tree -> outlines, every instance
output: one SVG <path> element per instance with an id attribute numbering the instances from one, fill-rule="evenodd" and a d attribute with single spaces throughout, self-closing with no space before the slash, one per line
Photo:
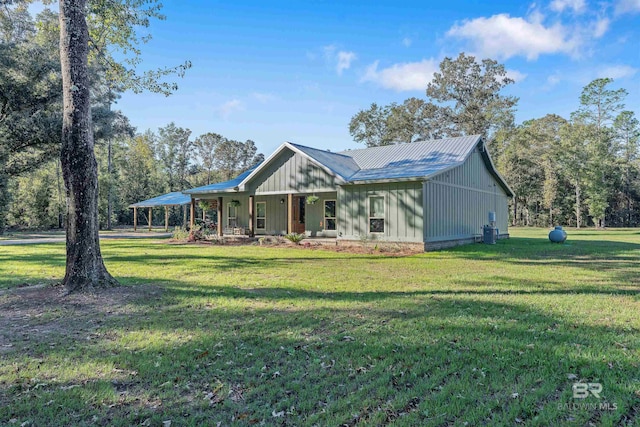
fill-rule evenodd
<path id="1" fill-rule="evenodd" d="M 211 183 L 211 176 L 215 161 L 215 151 L 218 145 L 219 145 L 223 142 L 225 138 L 218 134 L 209 132 L 200 136 L 194 141 L 197 157 L 202 167 L 207 173 L 207 185 Z"/>
<path id="2" fill-rule="evenodd" d="M 127 206 L 133 203 L 153 197 L 165 192 L 162 171 L 161 173 L 162 165 L 156 158 L 154 143 L 155 134 L 148 132 L 137 135 L 124 141 L 124 148 L 123 152 L 120 179 L 120 184 L 121 190 L 120 194 L 123 206 Z M 127 209 L 127 218 L 131 214 Z"/>
<path id="3" fill-rule="evenodd" d="M 367 147 L 371 147 L 387 145 L 391 144 L 393 139 L 390 135 L 387 122 L 390 114 L 390 107 L 379 107 L 376 103 L 372 103 L 369 109 L 359 111 L 351 120 L 349 126 L 350 133 L 356 142 L 365 143 Z"/>
<path id="4" fill-rule="evenodd" d="M 490 59 L 483 59 L 479 64 L 474 57 L 460 53 L 457 59 L 445 58 L 440 65 L 440 72 L 436 72 L 432 81 L 427 85 L 426 94 L 430 101 L 440 103 L 438 106 L 443 122 L 451 126 L 450 136 L 480 134 L 487 140 L 491 140 L 497 129 L 513 125 L 515 107 L 519 98 L 500 95 L 500 91 L 509 84 L 514 83 L 513 79 L 507 77 L 504 65 Z"/>
<path id="5" fill-rule="evenodd" d="M 417 98 L 412 97 L 406 100 L 400 105 L 392 103 L 389 110 L 389 114 L 386 123 L 390 137 L 395 143 L 409 143 L 421 140 L 433 139 L 441 137 L 445 133 L 443 123 L 439 115 L 439 109 L 433 104 Z"/>
<path id="6" fill-rule="evenodd" d="M 612 185 L 613 177 L 609 176 L 614 170 L 614 161 L 615 149 L 613 145 L 613 131 L 611 126 L 618 112 L 624 108 L 623 101 L 627 94 L 627 90 L 621 89 L 613 90 L 608 87 L 614 80 L 609 78 L 600 78 L 594 80 L 584 87 L 580 99 L 580 107 L 572 116 L 574 120 L 593 126 L 594 132 L 587 148 L 591 153 L 590 157 L 591 161 L 586 185 L 588 206 L 596 226 L 605 227 L 605 216 L 613 190 Z"/>
<path id="7" fill-rule="evenodd" d="M 587 146 L 593 138 L 594 132 L 594 126 L 578 122 L 569 122 L 560 128 L 560 139 L 561 151 L 560 162 L 562 169 L 569 179 L 573 188 L 575 197 L 574 207 L 575 211 L 576 227 L 580 228 L 582 224 L 582 216 L 583 194 L 590 158 Z"/>
<path id="8" fill-rule="evenodd" d="M 625 202 L 625 225 L 629 228 L 632 224 L 632 207 L 635 197 L 638 193 L 637 184 L 640 171 L 638 163 L 638 145 L 640 142 L 640 125 L 633 112 L 629 111 L 623 111 L 616 117 L 613 125 L 619 153 L 619 160 L 620 164 L 622 185 L 621 192 Z"/>
<path id="9" fill-rule="evenodd" d="M 516 97 L 500 95 L 501 89 L 514 82 L 506 74 L 504 66 L 491 59 L 485 59 L 478 63 L 474 57 L 461 53 L 456 59 L 446 58 L 440 63 L 440 72 L 434 73 L 433 81 L 429 83 L 426 89 L 427 101 L 411 97 L 400 104 L 393 103 L 384 107 L 374 103 L 368 109 L 359 111 L 352 118 L 349 125 L 349 131 L 356 142 L 364 143 L 370 147 L 452 136 L 481 134 L 486 140 L 491 140 L 498 130 L 513 127 L 515 107 L 518 101 Z"/>
<path id="10" fill-rule="evenodd" d="M 159 129 L 159 136 L 157 149 L 159 157 L 163 164 L 167 174 L 169 191 L 176 191 L 186 189 L 189 185 L 187 179 L 192 152 L 193 142 L 189 140 L 191 134 L 191 130 L 178 127 L 172 122 L 164 127 Z"/>
<path id="11" fill-rule="evenodd" d="M 134 58 L 126 58 L 122 61 L 132 67 L 138 64 L 140 52 L 136 45 L 146 40 L 137 37 L 135 29 L 139 26 L 148 27 L 150 17 L 159 17 L 159 6 L 154 0 L 105 0 L 93 2 L 88 16 L 87 0 L 60 0 L 60 56 L 63 81 L 63 98 L 64 102 L 62 134 L 61 163 L 68 196 L 67 235 L 67 260 L 66 273 L 63 282 L 69 292 L 90 288 L 111 286 L 117 283 L 104 267 L 99 244 L 97 198 L 98 194 L 97 167 L 94 152 L 93 130 L 91 126 L 89 77 L 88 72 L 89 44 L 90 39 L 96 59 L 107 62 L 108 79 L 122 82 L 126 87 L 136 91 L 148 89 L 169 94 L 176 84 L 158 82 L 160 78 L 175 71 L 182 72 L 189 67 L 188 63 L 173 70 L 169 69 L 148 72 L 140 76 L 121 63 L 116 63 L 106 50 L 106 46 L 117 46 L 126 52 L 133 52 Z M 87 20 L 93 23 L 91 37 Z"/>
<path id="12" fill-rule="evenodd" d="M 51 33 L 48 29 L 54 17 L 48 13 L 41 13 L 37 28 L 23 4 L 16 7 L 0 7 L 0 217 L 0 234 L 3 230 L 9 198 L 8 184 L 9 179 L 31 171 L 56 155 L 60 141 L 61 113 L 61 96 L 60 92 L 61 80 L 59 69 L 60 65 L 57 50 L 57 40 L 52 40 Z"/>
<path id="13" fill-rule="evenodd" d="M 264 159 L 263 154 L 257 154 L 257 148 L 252 140 L 248 140 L 244 143 L 238 141 L 225 139 L 215 148 L 215 165 L 224 175 L 227 180 L 231 179 L 240 172 L 244 171 Z"/>
<path id="14" fill-rule="evenodd" d="M 117 283 L 104 266 L 100 250 L 98 230 L 98 188 L 97 165 L 94 153 L 94 144 L 90 110 L 91 103 L 88 70 L 88 29 L 86 19 L 86 0 L 60 0 L 60 51 L 64 101 L 62 135 L 61 160 L 63 175 L 67 191 L 68 204 L 67 227 L 67 248 L 66 271 L 63 283 L 70 292 L 87 288 L 112 286 Z"/>

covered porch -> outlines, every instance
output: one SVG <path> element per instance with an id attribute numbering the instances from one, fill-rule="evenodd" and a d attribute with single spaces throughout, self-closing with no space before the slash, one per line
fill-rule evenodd
<path id="1" fill-rule="evenodd" d="M 333 192 L 313 193 L 252 194 L 239 192 L 233 193 L 217 193 L 201 194 L 195 193 L 191 195 L 191 227 L 195 226 L 195 212 L 197 201 L 208 201 L 216 210 L 217 216 L 216 233 L 219 237 L 245 235 L 250 236 L 283 235 L 293 233 L 303 234 L 310 237 L 337 238 L 337 192 Z"/>

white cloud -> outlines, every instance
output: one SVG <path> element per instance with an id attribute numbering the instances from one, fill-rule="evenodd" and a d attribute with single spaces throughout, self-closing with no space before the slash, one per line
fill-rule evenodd
<path id="1" fill-rule="evenodd" d="M 336 45 L 329 45 L 323 47 L 324 55 L 325 59 L 330 66 L 335 66 L 336 74 L 341 75 L 343 71 L 350 68 L 352 62 L 358 57 L 355 53 L 350 51 L 338 50 Z"/>
<path id="2" fill-rule="evenodd" d="M 608 18 L 603 18 L 596 21 L 593 28 L 593 34 L 595 38 L 599 38 L 603 36 L 608 30 L 609 29 L 610 21 Z"/>
<path id="3" fill-rule="evenodd" d="M 408 37 L 404 37 L 402 41 L 403 46 L 408 47 L 410 47 L 412 43 L 412 39 Z"/>
<path id="4" fill-rule="evenodd" d="M 350 68 L 351 64 L 357 57 L 354 52 L 340 51 L 337 54 L 337 60 L 336 71 L 338 75 L 342 74 L 343 70 Z"/>
<path id="5" fill-rule="evenodd" d="M 539 55 L 556 53 L 575 54 L 580 43 L 578 39 L 571 37 L 568 30 L 559 23 L 547 27 L 542 22 L 542 15 L 535 13 L 526 18 L 512 17 L 507 14 L 494 15 L 488 18 L 482 17 L 471 20 L 465 20 L 460 24 L 456 24 L 447 32 L 447 36 L 470 40 L 475 50 L 481 55 L 493 58 L 507 59 L 519 55 L 531 60 L 537 59 Z"/>
<path id="6" fill-rule="evenodd" d="M 640 12 L 640 0 L 618 0 L 615 5 L 614 10 L 616 15 L 626 14 L 627 13 L 631 13 L 631 14 Z"/>
<path id="7" fill-rule="evenodd" d="M 527 74 L 521 72 L 516 70 L 511 69 L 507 69 L 506 71 L 506 75 L 507 77 L 512 79 L 516 83 L 524 80 L 527 76 Z"/>
<path id="8" fill-rule="evenodd" d="M 619 79 L 627 77 L 631 77 L 635 75 L 639 70 L 627 65 L 612 65 L 610 66 L 606 66 L 597 71 L 597 78 L 606 78 Z"/>
<path id="9" fill-rule="evenodd" d="M 276 99 L 276 96 L 270 93 L 255 92 L 251 94 L 252 97 L 262 104 L 265 104 L 270 102 Z"/>
<path id="10" fill-rule="evenodd" d="M 434 59 L 425 59 L 419 62 L 405 63 L 395 64 L 387 68 L 378 70 L 379 61 L 377 61 L 367 67 L 366 71 L 361 81 L 365 82 L 367 81 L 376 83 L 385 88 L 400 91 L 426 90 L 427 84 L 433 79 L 433 73 L 439 70 L 439 63 Z"/>
<path id="11" fill-rule="evenodd" d="M 218 111 L 221 117 L 226 120 L 230 117 L 231 114 L 238 111 L 242 111 L 244 108 L 243 103 L 237 99 L 233 99 L 221 105 L 218 109 Z"/>
<path id="12" fill-rule="evenodd" d="M 549 86 L 554 86 L 558 84 L 561 80 L 560 75 L 556 74 L 554 74 L 547 77 L 547 82 Z"/>
<path id="13" fill-rule="evenodd" d="M 550 4 L 551 9 L 557 12 L 562 12 L 566 9 L 571 9 L 577 13 L 582 13 L 586 9 L 586 5 L 585 0 L 553 0 Z"/>

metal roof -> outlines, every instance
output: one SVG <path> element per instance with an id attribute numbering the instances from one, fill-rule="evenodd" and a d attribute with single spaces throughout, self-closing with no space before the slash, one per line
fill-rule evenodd
<path id="1" fill-rule="evenodd" d="M 231 180 L 199 187 L 182 191 L 185 194 L 205 194 L 210 193 L 229 192 L 233 192 L 237 191 L 238 185 L 258 167 L 261 163 L 254 166 Z"/>
<path id="2" fill-rule="evenodd" d="M 130 208 L 137 207 L 150 207 L 173 206 L 190 204 L 191 200 L 191 197 L 180 192 L 172 192 L 170 193 L 164 194 L 153 198 L 136 203 L 129 206 Z"/>
<path id="3" fill-rule="evenodd" d="M 481 140 L 480 135 L 469 136 L 417 142 L 344 151 L 340 153 L 352 158 L 357 164 L 360 169 L 376 169 L 400 166 L 421 166 L 429 167 L 438 165 L 438 168 L 447 167 L 452 164 L 464 162 L 469 154 Z"/>
<path id="4" fill-rule="evenodd" d="M 288 143 L 292 146 L 303 152 L 317 162 L 318 162 L 330 169 L 333 173 L 338 175 L 346 181 L 350 177 L 360 170 L 360 168 L 353 158 L 347 154 L 335 153 L 323 150 L 308 147 L 296 144 Z"/>
<path id="5" fill-rule="evenodd" d="M 397 179 L 420 178 L 432 176 L 443 171 L 462 164 L 482 139 L 478 135 L 417 142 L 345 151 L 340 153 L 352 158 L 361 169 L 347 179 L 351 182 Z"/>

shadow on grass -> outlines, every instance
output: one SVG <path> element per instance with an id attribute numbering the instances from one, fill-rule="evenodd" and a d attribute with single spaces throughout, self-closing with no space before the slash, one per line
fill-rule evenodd
<path id="1" fill-rule="evenodd" d="M 612 326 L 587 325 L 537 310 L 524 301 L 513 303 L 456 298 L 458 291 L 437 293 L 453 298 L 433 298 L 434 292 L 320 292 L 279 288 L 242 289 L 174 281 L 166 283 L 163 296 L 131 300 L 139 309 L 126 316 L 105 318 L 102 324 L 103 338 L 72 343 L 76 348 L 70 363 L 105 362 L 136 375 L 122 380 L 118 372 L 67 382 L 51 379 L 45 388 L 33 390 L 34 384 L 20 383 L 30 391 L 16 390 L 17 385 L 0 382 L 0 390 L 10 405 L 0 408 L 0 421 L 15 416 L 41 418 L 57 414 L 45 404 L 52 399 L 60 399 L 60 387 L 78 386 L 77 392 L 65 394 L 79 421 L 89 421 L 94 417 L 117 424 L 172 419 L 176 424 L 231 423 L 241 414 L 248 425 L 261 422 L 294 425 L 388 424 L 398 419 L 402 425 L 445 425 L 464 420 L 471 424 L 510 425 L 519 422 L 544 425 L 631 424 L 638 421 L 640 399 L 632 393 L 639 376 L 633 354 L 627 351 L 640 345 L 635 331 Z M 575 381 L 600 382 L 604 388 L 603 398 L 620 408 L 612 413 L 598 408 L 572 412 L 557 405 L 573 403 L 571 388 Z M 40 348 L 31 341 L 28 356 L 38 362 L 39 375 L 58 360 L 70 359 L 63 345 L 49 348 L 50 335 Z M 3 356 L 7 364 L 18 367 L 25 363 L 25 354 L 17 350 Z M 223 387 L 219 402 L 212 405 L 206 395 L 217 387 Z M 97 389 L 106 388 L 103 401 L 94 402 Z M 61 407 L 60 420 L 71 418 Z M 275 418 L 279 410 L 287 413 Z M 128 393 L 122 402 L 121 391 Z"/>

